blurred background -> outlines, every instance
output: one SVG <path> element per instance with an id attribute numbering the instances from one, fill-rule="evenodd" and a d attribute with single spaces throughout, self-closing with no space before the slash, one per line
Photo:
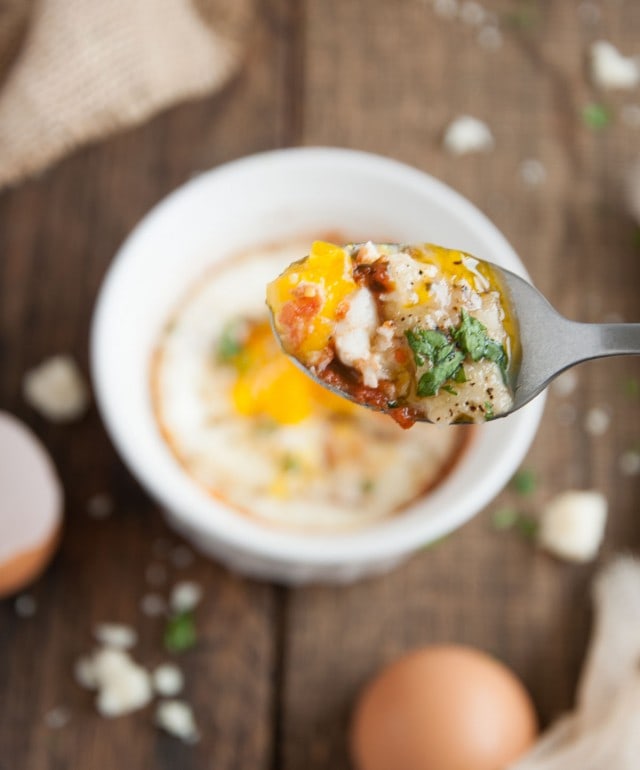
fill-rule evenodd
<path id="1" fill-rule="evenodd" d="M 605 39 L 627 57 L 640 55 L 640 4 L 631 0 L 483 0 L 259 0 L 237 3 L 173 0 L 92 3 L 88 0 L 0 1 L 0 386 L 0 406 L 29 424 L 54 456 L 66 493 L 66 521 L 60 549 L 49 570 L 28 591 L 33 612 L 18 612 L 14 597 L 0 602 L 0 768 L 127 767 L 309 770 L 349 768 L 345 733 L 358 689 L 380 666 L 414 646 L 440 641 L 464 642 L 494 653 L 517 672 L 530 690 L 544 726 L 570 706 L 589 634 L 589 582 L 599 562 L 576 566 L 552 559 L 534 546 L 525 527 L 502 531 L 496 513 L 513 508 L 534 520 L 545 501 L 565 489 L 598 489 L 606 495 L 610 510 L 600 561 L 617 551 L 637 552 L 640 542 L 638 457 L 640 453 L 640 368 L 637 358 L 584 363 L 568 387 L 552 389 L 540 432 L 524 466 L 526 482 L 510 486 L 486 511 L 445 541 L 420 553 L 391 574 L 346 587 L 288 589 L 237 577 L 185 548 L 115 455 L 94 408 L 72 425 L 53 424 L 35 412 L 22 397 L 23 374 L 52 354 L 71 354 L 86 374 L 89 322 L 100 282 L 121 242 L 150 207 L 193 175 L 249 153 L 296 145 L 337 145 L 385 154 L 428 172 L 466 195 L 502 230 L 525 263 L 534 281 L 561 313 L 581 321 L 639 321 L 640 231 L 627 202 L 628 175 L 640 149 L 640 87 L 613 87 L 595 77 L 590 62 L 593 42 Z M 141 613 L 141 598 L 154 588 L 149 569 L 160 564 L 168 585 L 187 578 L 204 589 L 196 615 L 198 643 L 178 655 L 201 734 L 200 743 L 189 747 L 153 729 L 145 712 L 109 722 L 99 717 L 72 675 L 75 660 L 91 647 L 91 627 L 101 620 L 118 620 L 138 628 L 137 654 L 151 664 L 162 660 L 163 619 Z M 456 155 L 442 143 L 447 127 L 462 114 L 484 121 L 494 141 L 482 151 Z M 99 517 L 87 503 L 100 494 L 113 504 Z"/>

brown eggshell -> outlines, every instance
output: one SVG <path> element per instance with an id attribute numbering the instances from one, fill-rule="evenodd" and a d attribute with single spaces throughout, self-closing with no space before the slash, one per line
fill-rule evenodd
<path id="1" fill-rule="evenodd" d="M 61 528 L 63 500 L 62 489 L 50 456 L 35 435 L 22 422 L 5 412 L 0 412 L 0 599 L 20 590 L 37 578 L 46 567 L 56 550 Z"/>
<path id="2" fill-rule="evenodd" d="M 525 752 L 537 736 L 537 721 L 532 701 L 522 684 L 508 668 L 487 654 L 467 647 L 447 645 L 428 647 L 406 655 L 385 669 L 365 688 L 356 707 L 351 732 L 351 752 L 357 770 L 501 770 Z"/>

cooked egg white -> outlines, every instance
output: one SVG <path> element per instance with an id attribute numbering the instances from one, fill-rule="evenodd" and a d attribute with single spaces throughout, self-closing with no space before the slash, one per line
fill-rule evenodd
<path id="1" fill-rule="evenodd" d="M 445 476 L 469 436 L 468 428 L 420 425 L 407 432 L 383 416 L 331 394 L 300 371 L 280 349 L 269 327 L 264 290 L 271 278 L 308 249 L 307 240 L 274 248 L 265 248 L 219 264 L 197 284 L 168 322 L 159 339 L 151 374 L 152 395 L 159 427 L 173 453 L 190 476 L 213 495 L 266 522 L 299 529 L 341 530 L 356 527 L 386 517 L 411 503 Z M 327 332 L 320 324 L 316 332 L 319 339 Z M 341 292 L 353 287 L 339 287 Z"/>

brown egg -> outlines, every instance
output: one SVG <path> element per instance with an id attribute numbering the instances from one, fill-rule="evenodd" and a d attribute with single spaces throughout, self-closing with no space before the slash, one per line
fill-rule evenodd
<path id="1" fill-rule="evenodd" d="M 382 671 L 364 690 L 357 705 L 351 730 L 351 752 L 357 770 L 503 770 L 532 744 L 537 734 L 537 721 L 532 701 L 522 684 L 508 668 L 485 653 L 463 646 L 445 645 L 428 647 L 406 655 Z"/>
<path id="2" fill-rule="evenodd" d="M 37 578 L 51 559 L 57 547 L 61 525 L 63 500 L 62 489 L 51 459 L 43 445 L 25 425 L 6 412 L 0 412 L 0 598 L 18 591 Z"/>

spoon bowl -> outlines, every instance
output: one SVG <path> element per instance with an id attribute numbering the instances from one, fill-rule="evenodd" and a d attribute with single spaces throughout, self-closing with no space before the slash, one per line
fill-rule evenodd
<path id="1" fill-rule="evenodd" d="M 510 347 L 509 366 L 504 375 L 513 395 L 510 406 L 495 413 L 487 413 L 485 420 L 504 417 L 521 408 L 542 392 L 553 379 L 568 368 L 584 361 L 608 356 L 640 354 L 640 324 L 596 324 L 575 322 L 560 315 L 537 289 L 523 278 L 508 270 L 486 261 L 459 253 L 474 262 L 473 270 L 479 269 L 490 276 L 494 288 L 498 288 L 502 306 L 511 318 L 514 332 Z M 322 368 L 307 365 L 291 352 L 283 342 L 281 332 L 270 303 L 268 303 L 272 328 L 284 351 L 299 368 L 321 385 L 335 394 L 378 411 L 392 412 L 391 408 L 377 401 L 363 400 L 348 389 L 322 375 Z M 413 245 L 386 243 L 373 244 L 357 243 L 343 247 L 345 252 L 353 257 L 361 249 L 370 245 L 377 249 L 403 251 L 424 249 L 422 245 Z M 413 413 L 410 422 L 432 422 L 427 414 Z M 457 423 L 478 422 L 463 415 L 453 421 Z M 296 268 L 305 264 L 306 258 L 292 264 Z"/>

